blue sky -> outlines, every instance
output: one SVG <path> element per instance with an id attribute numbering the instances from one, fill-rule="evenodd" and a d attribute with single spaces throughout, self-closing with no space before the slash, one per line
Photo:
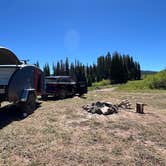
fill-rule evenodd
<path id="1" fill-rule="evenodd" d="M 105 55 L 108 51 L 112 52 L 117 51 L 123 54 L 129 54 L 134 57 L 135 60 L 139 61 L 143 70 L 163 70 L 166 66 L 166 0 L 1 0 L 0 9 L 0 45 L 10 48 L 21 59 L 30 59 L 30 63 L 34 63 L 38 60 L 42 66 L 43 64 L 47 62 L 51 65 L 58 60 L 67 58 L 68 56 L 70 61 L 78 59 L 85 64 L 91 64 L 96 62 L 96 58 L 101 55 Z"/>

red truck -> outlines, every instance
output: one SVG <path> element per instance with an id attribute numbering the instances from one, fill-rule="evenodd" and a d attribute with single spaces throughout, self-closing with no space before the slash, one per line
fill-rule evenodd
<path id="1" fill-rule="evenodd" d="M 57 97 L 61 99 L 63 99 L 67 97 L 76 95 L 77 94 L 81 96 L 82 95 L 85 93 L 87 93 L 87 85 L 86 81 L 74 81 L 74 79 L 70 76 L 48 76 L 46 77 L 45 78 L 45 92 L 42 96 L 43 99 L 45 99 L 49 96 L 52 96 Z"/>

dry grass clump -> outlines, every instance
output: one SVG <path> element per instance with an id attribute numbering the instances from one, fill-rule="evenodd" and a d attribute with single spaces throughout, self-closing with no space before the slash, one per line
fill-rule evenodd
<path id="1" fill-rule="evenodd" d="M 0 115 L 4 116 L 3 121 L 1 121 L 0 142 L 0 165 L 28 165 L 32 166 L 41 165 L 78 165 L 82 166 L 97 165 L 160 165 L 166 165 L 166 109 L 166 93 L 160 92 L 155 93 L 123 92 L 102 90 L 100 91 L 93 91 L 88 94 L 86 99 L 76 97 L 64 100 L 43 102 L 39 108 L 31 115 L 24 119 L 20 119 L 14 114 L 18 111 L 8 107 L 7 113 L 2 108 L 0 111 Z M 83 105 L 98 101 L 109 101 L 113 103 L 117 103 L 124 99 L 128 99 L 132 104 L 132 110 L 122 110 L 117 114 L 110 115 L 106 116 L 102 115 L 92 114 L 82 110 Z M 137 101 L 143 102 L 148 104 L 145 108 L 145 115 L 136 114 L 134 108 Z M 10 113 L 10 109 L 15 112 Z"/>

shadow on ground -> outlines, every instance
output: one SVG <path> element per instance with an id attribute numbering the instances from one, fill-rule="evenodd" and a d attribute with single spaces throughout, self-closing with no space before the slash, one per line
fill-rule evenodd
<path id="1" fill-rule="evenodd" d="M 11 104 L 0 108 L 0 129 L 1 129 L 8 125 L 14 121 L 19 121 L 25 119 L 25 116 L 24 118 L 23 113 L 17 105 Z M 36 109 L 41 106 L 39 105 L 42 103 L 37 103 Z"/>
<path id="2" fill-rule="evenodd" d="M 83 95 L 79 96 L 80 95 L 75 95 L 73 96 L 68 96 L 62 99 L 58 97 L 54 96 L 48 96 L 48 97 L 43 99 L 43 97 L 42 99 L 40 96 L 39 101 L 54 101 L 63 100 L 71 98 L 73 98 L 77 97 L 83 99 L 87 99 L 87 96 Z"/>

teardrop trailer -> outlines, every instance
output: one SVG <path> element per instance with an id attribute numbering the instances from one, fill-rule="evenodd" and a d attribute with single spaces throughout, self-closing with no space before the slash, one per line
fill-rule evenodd
<path id="1" fill-rule="evenodd" d="M 42 71 L 37 67 L 32 65 L 29 65 L 23 62 L 19 61 L 19 60 L 13 52 L 6 48 L 4 48 L 0 47 L 0 103 L 4 101 L 6 101 L 18 104 L 22 111 L 27 113 L 29 114 L 33 112 L 36 106 L 36 96 L 42 94 L 44 90 L 44 75 Z"/>

